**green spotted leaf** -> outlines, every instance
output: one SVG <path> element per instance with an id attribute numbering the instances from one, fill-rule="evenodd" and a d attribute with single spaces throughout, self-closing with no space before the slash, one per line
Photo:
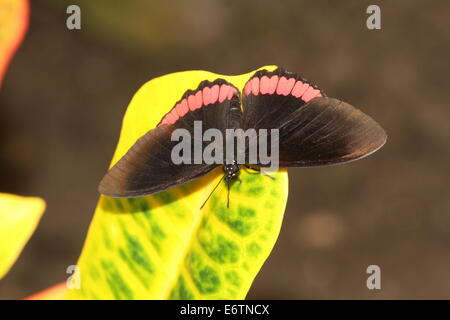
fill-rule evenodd
<path id="1" fill-rule="evenodd" d="M 218 168 L 202 178 L 187 184 L 150 196 L 126 199 L 117 199 L 101 196 L 81 255 L 78 262 L 81 288 L 69 290 L 67 297 L 71 299 L 244 299 L 255 277 L 274 246 L 279 233 L 287 198 L 287 173 L 283 169 L 274 174 L 274 181 L 262 175 L 241 171 L 242 184 L 234 183 L 231 189 L 230 208 L 227 208 L 227 189 L 224 181 L 201 211 L 200 206 L 223 175 L 222 169 Z M 220 77 L 232 83 L 241 90 L 245 83 L 254 72 L 237 76 L 226 76 L 204 71 L 188 71 L 167 75 L 150 81 L 140 88 L 131 101 L 124 118 L 120 139 L 111 164 L 115 164 L 126 152 L 138 138 L 157 125 L 161 118 L 175 103 L 187 89 L 195 89 L 202 80 L 213 80 Z M 275 66 L 264 67 L 272 71 Z"/>

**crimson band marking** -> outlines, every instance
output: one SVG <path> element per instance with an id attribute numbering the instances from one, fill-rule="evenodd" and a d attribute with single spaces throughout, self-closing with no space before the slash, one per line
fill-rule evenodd
<path id="1" fill-rule="evenodd" d="M 214 103 L 220 102 L 220 103 L 226 100 L 230 100 L 238 92 L 235 88 L 229 85 L 225 84 L 219 85 L 217 84 L 211 87 L 206 87 L 194 93 L 183 99 L 174 106 L 164 117 L 158 126 L 164 125 L 168 125 L 173 124 L 180 118 L 186 115 L 187 113 Z"/>
<path id="2" fill-rule="evenodd" d="M 245 86 L 243 91 L 246 96 L 251 94 L 255 95 L 262 94 L 275 94 L 286 96 L 291 95 L 304 101 L 307 102 L 317 97 L 322 97 L 320 90 L 315 88 L 307 83 L 301 81 L 294 78 L 287 78 L 284 76 L 281 77 L 274 75 L 270 78 L 264 75 L 261 78 L 255 77 L 249 80 Z"/>

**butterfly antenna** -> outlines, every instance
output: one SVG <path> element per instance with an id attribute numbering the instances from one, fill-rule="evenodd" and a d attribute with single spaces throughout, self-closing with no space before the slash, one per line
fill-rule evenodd
<path id="1" fill-rule="evenodd" d="M 227 195 L 227 209 L 229 208 L 230 192 L 230 182 L 231 181 L 227 180 L 227 186 L 228 190 Z"/>
<path id="2" fill-rule="evenodd" d="M 213 189 L 205 201 L 200 208 L 201 209 L 202 209 L 210 198 L 211 196 L 220 184 L 224 178 L 225 176 L 225 175 L 223 176 L 222 177 L 217 184 Z"/>

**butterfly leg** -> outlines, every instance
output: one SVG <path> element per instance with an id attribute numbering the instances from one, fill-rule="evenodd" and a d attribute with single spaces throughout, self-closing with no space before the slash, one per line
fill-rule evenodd
<path id="1" fill-rule="evenodd" d="M 244 167 L 250 170 L 257 171 L 255 172 L 250 172 L 254 174 L 259 173 L 264 175 L 270 178 L 270 179 L 275 180 L 275 178 L 261 170 L 260 168 L 255 168 L 247 164 L 244 164 Z"/>
<path id="2" fill-rule="evenodd" d="M 222 177 L 217 184 L 213 189 L 210 194 L 209 194 L 207 198 L 204 202 L 200 208 L 200 210 L 202 209 L 210 198 L 211 196 L 220 184 L 225 177 L 226 176 L 222 176 Z"/>
<path id="3" fill-rule="evenodd" d="M 227 196 L 227 208 L 229 208 L 230 192 L 230 180 L 227 180 L 227 189 L 228 187 Z"/>

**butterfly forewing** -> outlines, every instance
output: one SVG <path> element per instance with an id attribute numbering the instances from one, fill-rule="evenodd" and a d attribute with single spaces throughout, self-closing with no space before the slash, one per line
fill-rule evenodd
<path id="1" fill-rule="evenodd" d="M 303 167 L 329 165 L 357 160 L 374 152 L 384 145 L 386 138 L 386 133 L 372 118 L 347 103 L 331 98 L 315 98 L 292 114 L 292 118 L 280 127 L 280 140 L 279 148 L 280 166 L 296 166 Z"/>
<path id="2" fill-rule="evenodd" d="M 203 132 L 211 128 L 220 130 L 224 137 L 226 128 L 232 123 L 232 119 L 240 118 L 240 108 L 236 107 L 240 104 L 239 94 L 236 88 L 224 80 L 218 79 L 213 82 L 203 81 L 196 90 L 189 90 L 162 119 L 156 128 L 151 130 L 138 140 L 122 158 L 109 170 L 99 185 L 99 193 L 113 197 L 135 197 L 160 192 L 172 187 L 186 183 L 202 176 L 219 166 L 219 164 L 193 163 L 195 139 L 199 140 L 203 150 L 206 144 L 201 137 L 195 135 L 194 128 L 194 121 L 199 121 Z M 183 129 L 188 131 L 192 139 L 191 163 L 174 164 L 171 157 L 171 153 L 174 147 L 180 141 L 171 141 L 172 132 L 177 129 Z"/>
<path id="3" fill-rule="evenodd" d="M 295 74 L 288 72 L 283 69 L 278 69 L 272 72 L 265 70 L 258 71 L 249 80 L 246 84 L 242 94 L 243 108 L 242 127 L 246 129 L 250 128 L 261 129 L 279 128 L 285 122 L 290 119 L 292 113 L 298 109 L 314 97 L 319 97 L 324 96 L 323 92 L 307 80 Z"/>
<path id="4" fill-rule="evenodd" d="M 358 159 L 370 154 L 380 148 L 386 142 L 386 135 L 383 129 L 371 118 L 359 110 L 348 104 L 337 99 L 327 98 L 323 92 L 310 82 L 299 76 L 281 69 L 270 72 L 265 70 L 257 72 L 247 83 L 244 88 L 242 97 L 244 111 L 241 125 L 246 129 L 252 128 L 259 129 L 278 129 L 279 137 L 277 141 L 279 145 L 279 165 L 283 167 L 302 167 L 328 165 L 346 162 Z"/>

